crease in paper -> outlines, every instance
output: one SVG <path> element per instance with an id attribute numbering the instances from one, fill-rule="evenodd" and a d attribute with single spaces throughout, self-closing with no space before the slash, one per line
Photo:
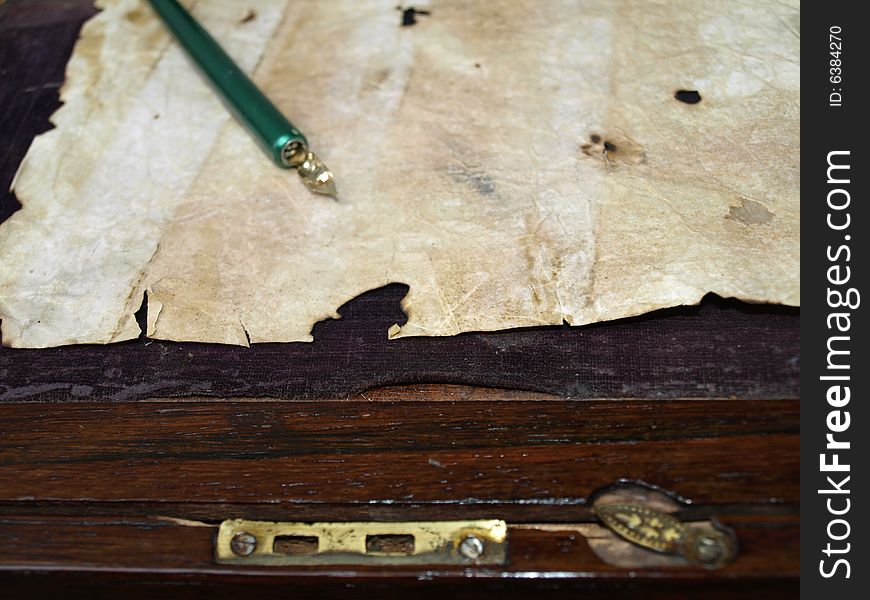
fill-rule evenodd
<path id="1" fill-rule="evenodd" d="M 756 302 L 799 303 L 799 6 L 776 2 L 715 4 L 583 1 L 432 2 L 414 27 L 402 27 L 393 1 L 287 3 L 229 0 L 193 4 L 194 13 L 309 139 L 337 175 L 339 203 L 310 195 L 293 174 L 273 167 L 200 78 L 145 4 L 135 0 L 106 0 L 103 12 L 86 25 L 69 65 L 54 129 L 34 140 L 13 185 L 24 207 L 0 227 L 0 314 L 5 345 L 29 347 L 120 341 L 140 334 L 133 315 L 148 292 L 147 335 L 156 338 L 238 344 L 271 341 L 308 341 L 313 324 L 362 292 L 396 281 L 410 285 L 402 304 L 409 322 L 390 329 L 389 336 L 436 335 L 563 323 L 579 325 L 697 301 L 708 291 Z M 677 89 L 699 90 L 701 102 L 690 106 L 673 98 Z"/>

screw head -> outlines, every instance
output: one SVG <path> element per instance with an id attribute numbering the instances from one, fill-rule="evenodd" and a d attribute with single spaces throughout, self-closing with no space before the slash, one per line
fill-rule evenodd
<path id="1" fill-rule="evenodd" d="M 248 556 L 253 553 L 257 545 L 257 540 L 255 536 L 246 532 L 239 532 L 230 540 L 230 547 L 233 553 L 239 556 Z"/>
<path id="2" fill-rule="evenodd" d="M 724 552 L 721 541 L 714 537 L 705 535 L 698 538 L 696 542 L 695 549 L 698 559 L 704 563 L 713 563 L 720 559 Z"/>
<path id="3" fill-rule="evenodd" d="M 477 559 L 484 553 L 485 547 L 484 543 L 481 539 L 474 535 L 468 535 L 460 542 L 458 550 L 460 554 L 465 557 L 471 559 Z"/>

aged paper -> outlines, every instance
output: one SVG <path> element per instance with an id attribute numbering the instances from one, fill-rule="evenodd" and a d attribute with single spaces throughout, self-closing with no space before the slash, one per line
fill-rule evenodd
<path id="1" fill-rule="evenodd" d="M 310 340 L 311 326 L 360 293 L 395 281 L 410 285 L 403 306 L 409 321 L 389 331 L 395 337 L 566 323 L 579 325 L 697 301 L 708 291 L 756 302 L 799 304 L 799 5 L 786 2 L 513 1 L 415 3 L 430 12 L 404 28 L 395 1 L 293 2 L 230 0 L 194 3 L 193 12 L 311 141 L 314 149 L 336 174 L 340 202 L 308 193 L 294 173 L 275 168 L 207 87 L 143 1 L 106 0 L 103 12 L 87 24 L 70 62 L 55 129 L 35 139 L 13 185 L 24 207 L 0 228 L 0 310 L 4 345 L 27 347 L 119 341 L 139 335 L 133 315 L 147 290 L 149 337 L 229 343 Z M 678 90 L 698 92 L 701 101 L 689 104 L 674 97 Z"/>

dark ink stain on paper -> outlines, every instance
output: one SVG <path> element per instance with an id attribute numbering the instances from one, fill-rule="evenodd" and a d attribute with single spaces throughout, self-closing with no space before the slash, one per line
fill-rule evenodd
<path id="1" fill-rule="evenodd" d="M 702 100 L 701 96 L 698 91 L 692 90 L 688 90 L 680 89 L 675 92 L 674 97 L 679 101 L 688 104 L 697 104 Z"/>
<path id="2" fill-rule="evenodd" d="M 418 10 L 413 7 L 405 8 L 397 5 L 396 9 L 402 11 L 401 27 L 409 27 L 415 25 L 417 22 L 416 16 L 427 16 L 431 14 L 431 12 L 427 10 Z"/>
<path id="3" fill-rule="evenodd" d="M 469 186 L 482 196 L 491 196 L 495 194 L 495 186 L 490 176 L 484 173 L 475 171 L 469 171 L 461 167 L 449 166 L 448 173 L 453 181 Z"/>
<path id="4" fill-rule="evenodd" d="M 634 165 L 646 163 L 646 155 L 641 146 L 637 143 L 627 138 L 622 139 L 606 138 L 600 134 L 594 133 L 589 135 L 589 141 L 580 145 L 580 151 L 587 156 L 600 159 L 609 165 L 614 166 L 618 164 Z"/>

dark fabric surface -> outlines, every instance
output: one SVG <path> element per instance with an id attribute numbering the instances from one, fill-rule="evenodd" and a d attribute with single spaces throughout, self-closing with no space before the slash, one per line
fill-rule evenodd
<path id="1" fill-rule="evenodd" d="M 398 304 L 407 288 L 393 285 L 362 295 L 340 309 L 342 320 L 318 323 L 313 344 L 258 344 L 250 348 L 140 340 L 108 346 L 81 346 L 39 350 L 0 349 L 0 401 L 67 400 L 135 400 L 153 397 L 215 396 L 295 398 L 344 397 L 381 385 L 413 383 L 458 383 L 549 392 L 573 398 L 651 398 L 698 397 L 791 398 L 799 395 L 799 318 L 798 309 L 750 305 L 713 298 L 706 299 L 701 306 L 671 309 L 632 319 L 578 328 L 554 327 L 440 338 L 413 338 L 387 342 L 386 328 L 405 319 Z M 0 191 L 0 222 L 20 207 L 13 194 L 6 191 L 33 136 L 49 128 L 48 118 L 58 105 L 57 94 L 64 67 L 82 21 L 94 11 L 86 2 L 16 2 L 0 7 Z"/>

